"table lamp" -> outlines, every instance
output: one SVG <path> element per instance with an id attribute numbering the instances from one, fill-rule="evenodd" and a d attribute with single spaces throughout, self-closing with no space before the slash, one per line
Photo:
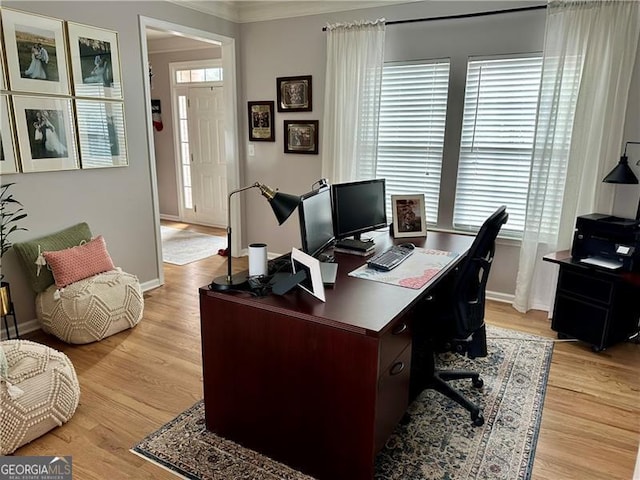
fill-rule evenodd
<path id="1" fill-rule="evenodd" d="M 628 164 L 628 158 L 626 152 L 628 144 L 640 144 L 638 141 L 629 141 L 625 143 L 624 152 L 616 166 L 603 180 L 602 182 L 620 184 L 637 184 L 639 183 L 638 179 Z M 638 209 L 636 215 L 636 220 L 640 220 L 640 200 L 639 198 Z M 640 164 L 639 160 L 638 164 Z"/>
<path id="2" fill-rule="evenodd" d="M 227 250 L 228 263 L 227 264 L 228 270 L 227 275 L 216 277 L 210 285 L 210 290 L 223 291 L 242 289 L 247 286 L 247 275 L 243 273 L 232 275 L 232 263 L 231 238 L 232 234 L 231 225 L 231 197 L 235 194 L 253 188 L 259 188 L 262 194 L 269 202 L 280 226 L 284 223 L 297 207 L 300 201 L 299 197 L 274 190 L 263 184 L 257 182 L 253 184 L 233 191 L 228 196 L 228 215 L 227 238 L 228 245 Z"/>

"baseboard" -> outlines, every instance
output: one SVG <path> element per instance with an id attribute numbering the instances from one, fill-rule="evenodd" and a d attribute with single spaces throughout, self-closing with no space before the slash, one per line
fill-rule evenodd
<path id="1" fill-rule="evenodd" d="M 140 284 L 142 292 L 146 292 L 148 291 L 159 287 L 162 286 L 162 285 L 157 277 L 156 279 L 151 280 Z"/>
<path id="2" fill-rule="evenodd" d="M 181 222 L 181 220 L 179 216 L 163 214 L 160 214 L 160 219 L 162 220 L 178 222 Z"/>
<path id="3" fill-rule="evenodd" d="M 487 299 L 503 303 L 512 303 L 515 297 L 513 294 L 509 294 L 486 290 L 486 299 Z"/>
<path id="4" fill-rule="evenodd" d="M 18 324 L 18 332 L 22 338 L 26 334 L 40 329 L 40 324 L 37 319 L 33 319 L 26 322 L 22 322 Z M 15 330 L 15 327 L 11 325 L 11 322 L 9 322 L 9 334 L 11 339 L 17 338 Z M 2 329 L 0 332 L 0 340 L 5 340 L 7 339 L 5 327 L 3 322 Z"/>

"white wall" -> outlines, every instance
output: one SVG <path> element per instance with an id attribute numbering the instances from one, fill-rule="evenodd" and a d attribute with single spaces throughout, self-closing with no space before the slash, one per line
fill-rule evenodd
<path id="1" fill-rule="evenodd" d="M 103 234 L 115 264 L 138 276 L 142 283 L 157 282 L 159 271 L 155 246 L 154 213 L 152 197 L 150 155 L 146 132 L 147 117 L 144 103 L 143 82 L 149 80 L 143 69 L 139 28 L 139 15 L 149 17 L 231 37 L 238 37 L 237 26 L 229 22 L 166 2 L 94 2 L 57 2 L 3 1 L 1 6 L 113 30 L 119 33 L 122 79 L 124 91 L 129 166 L 125 168 L 3 175 L 2 182 L 16 182 L 13 191 L 15 198 L 22 202 L 28 215 L 23 224 L 29 231 L 16 234 L 13 241 L 30 239 L 56 231 L 81 221 L 88 222 L 94 234 Z M 10 284 L 18 321 L 23 324 L 35 318 L 34 298 L 18 265 L 14 252 L 10 250 L 3 259 L 4 272 Z"/>

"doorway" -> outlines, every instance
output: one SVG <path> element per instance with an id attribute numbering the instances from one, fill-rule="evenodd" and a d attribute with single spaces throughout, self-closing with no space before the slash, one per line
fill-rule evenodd
<path id="1" fill-rule="evenodd" d="M 225 145 L 226 113 L 224 107 L 224 80 L 220 61 L 215 59 L 191 62 L 173 62 L 168 65 L 171 78 L 171 101 L 173 108 L 173 126 L 174 162 L 179 216 L 178 220 L 193 224 L 221 227 L 226 227 L 227 197 L 227 159 L 225 153 Z"/>
<path id="2" fill-rule="evenodd" d="M 151 72 L 148 60 L 149 56 L 147 44 L 147 29 L 163 31 L 175 36 L 192 38 L 204 42 L 214 43 L 220 46 L 222 51 L 221 60 L 223 75 L 225 80 L 223 91 L 216 92 L 216 102 L 224 113 L 224 119 L 220 128 L 223 133 L 220 137 L 223 141 L 224 148 L 219 151 L 220 159 L 226 170 L 223 175 L 218 175 L 218 182 L 226 183 L 224 202 L 218 206 L 218 216 L 222 210 L 226 212 L 226 193 L 237 189 L 239 185 L 238 143 L 237 120 L 237 98 L 235 62 L 235 39 L 225 36 L 159 20 L 140 16 L 140 30 L 143 60 L 143 66 L 145 78 L 149 73 L 150 81 L 145 83 L 145 104 L 147 111 L 147 133 L 150 158 L 150 164 L 156 238 L 156 249 L 158 261 L 158 276 L 160 284 L 164 284 L 164 278 L 162 258 L 162 248 L 160 230 L 160 214 L 158 188 L 158 173 L 156 167 L 155 146 L 151 106 Z M 232 249 L 239 252 L 241 233 L 240 212 L 232 212 L 230 219 L 230 225 L 236 233 L 233 238 Z M 203 193 L 206 189 L 203 181 L 201 190 Z M 223 219 L 223 224 L 226 225 L 227 221 Z M 213 210 L 209 214 L 214 215 Z"/>

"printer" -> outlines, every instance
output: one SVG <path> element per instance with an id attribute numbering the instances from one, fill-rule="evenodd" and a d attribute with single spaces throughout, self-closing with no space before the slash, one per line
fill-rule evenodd
<path id="1" fill-rule="evenodd" d="M 577 217 L 571 253 L 574 260 L 599 266 L 613 270 L 634 271 L 640 271 L 640 221 L 603 214 L 593 213 Z"/>

